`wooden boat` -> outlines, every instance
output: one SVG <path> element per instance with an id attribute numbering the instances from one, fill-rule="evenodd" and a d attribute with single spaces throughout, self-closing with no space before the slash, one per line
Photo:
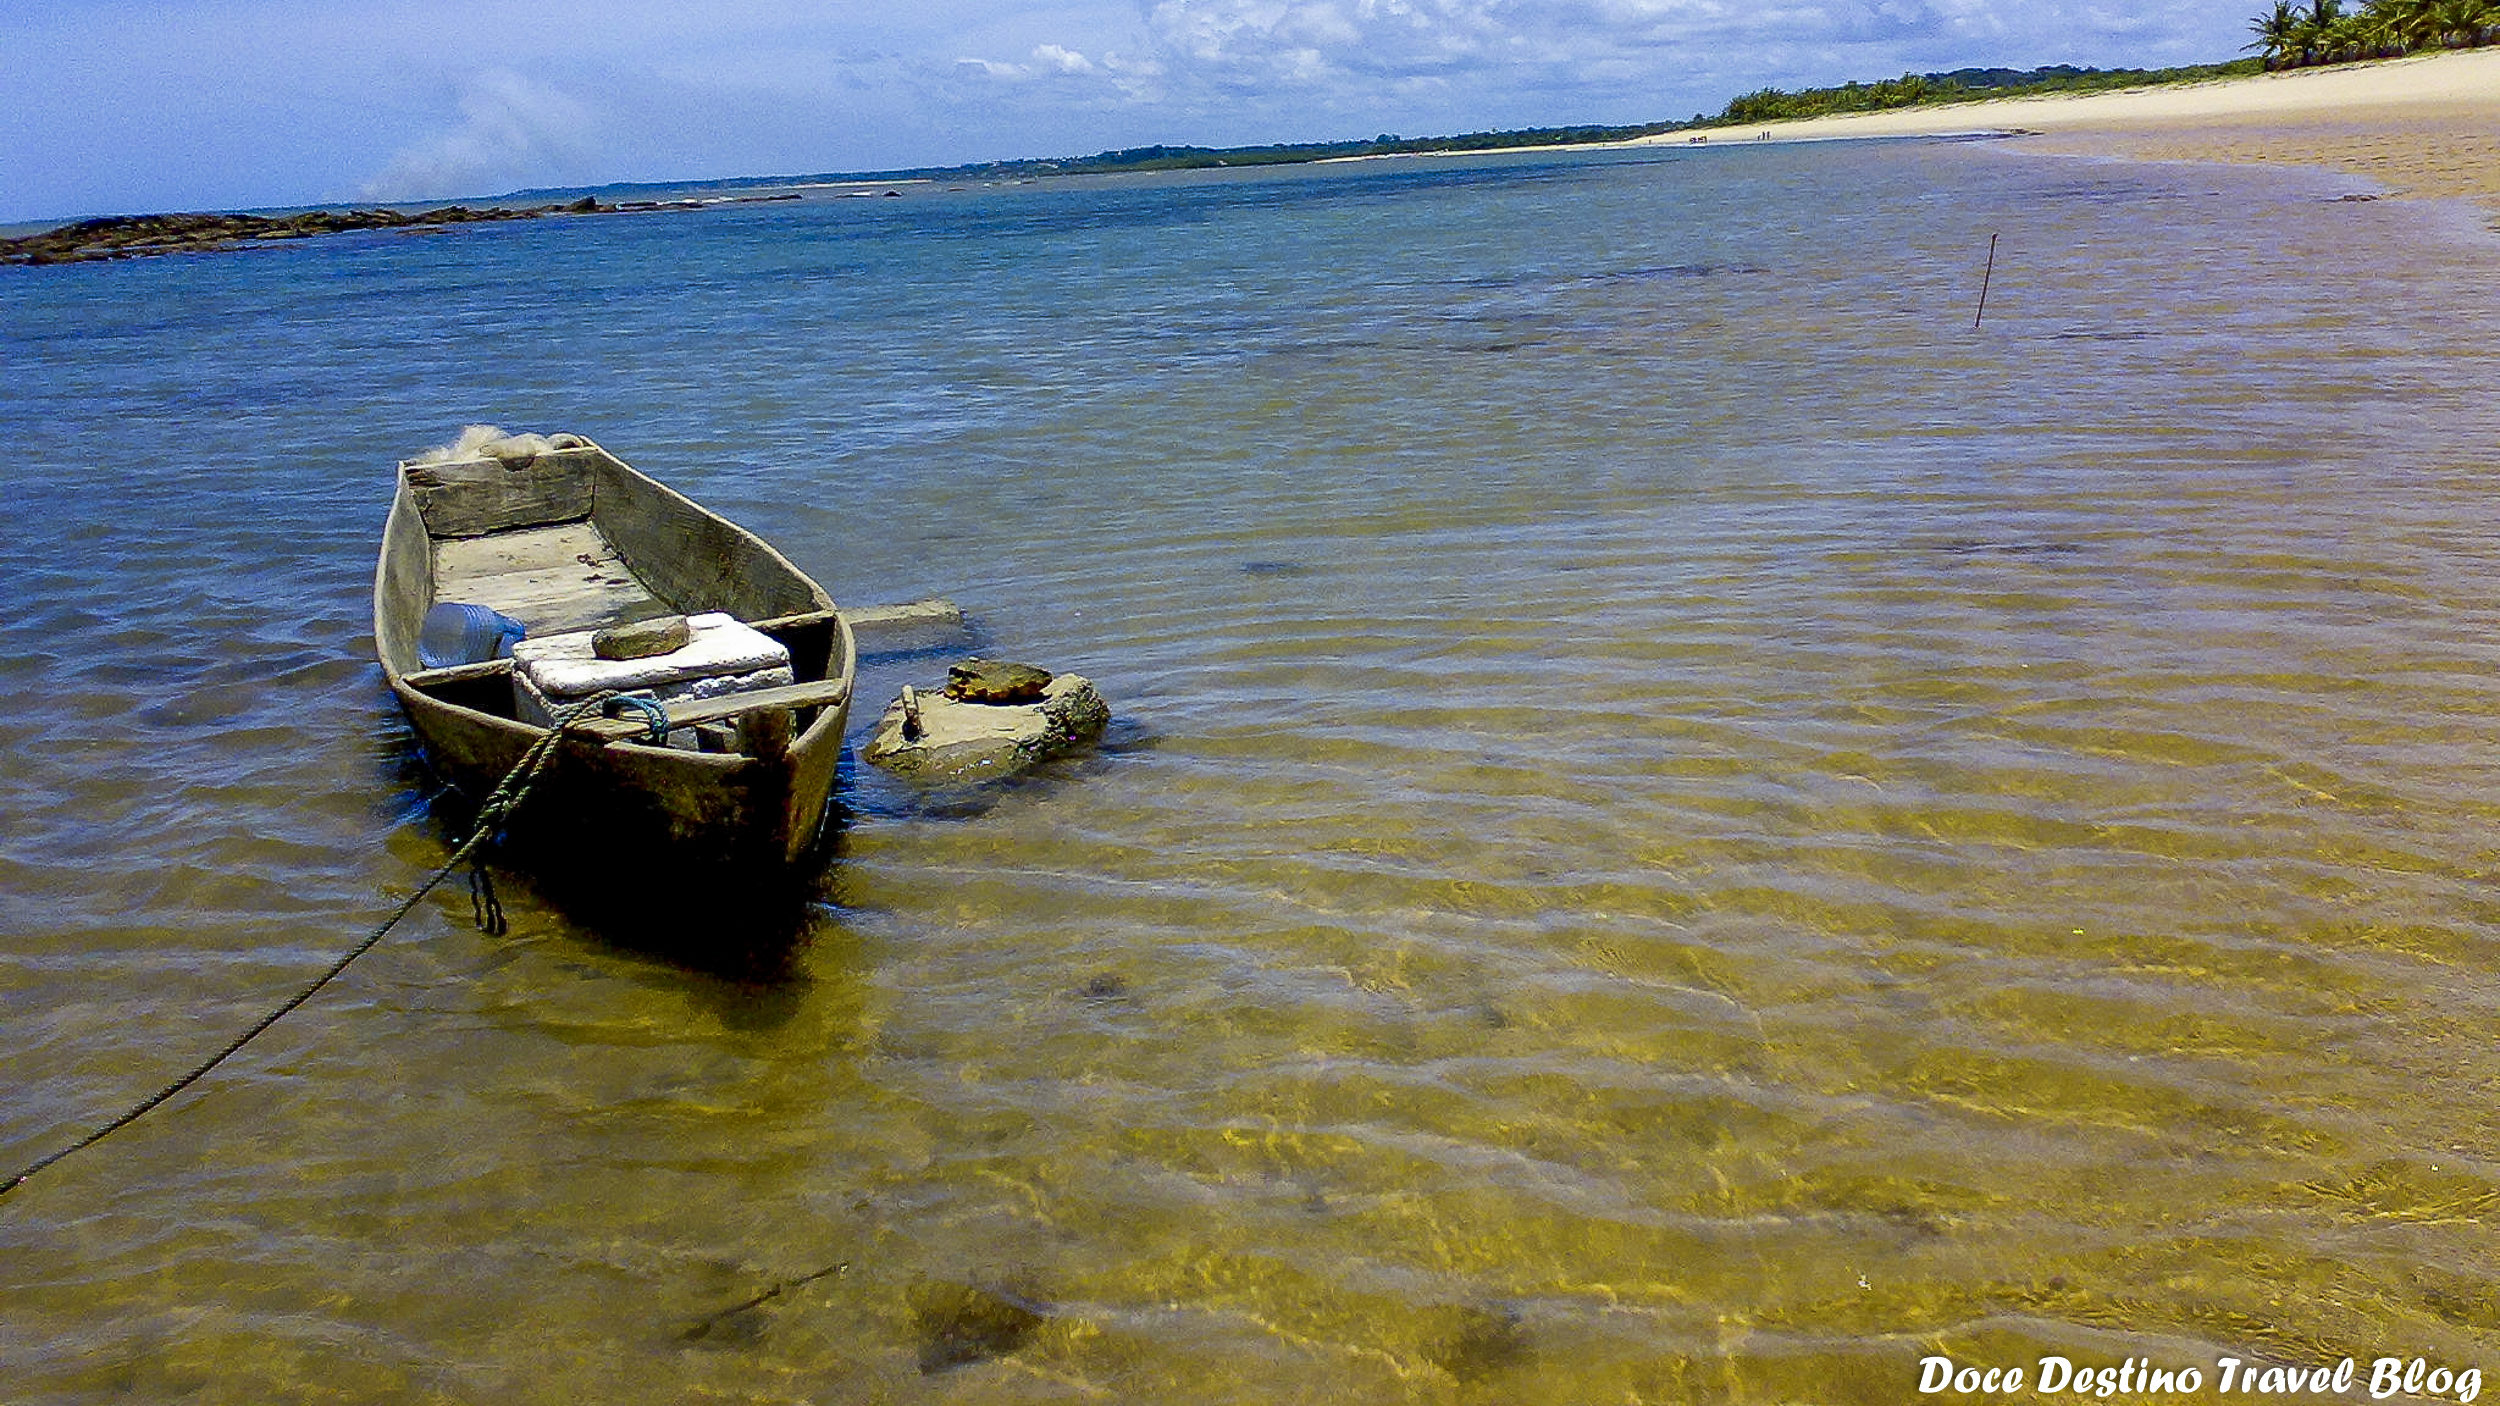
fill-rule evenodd
<path id="1" fill-rule="evenodd" d="M 418 647 L 427 612 L 441 601 L 482 605 L 522 623 L 532 640 L 666 616 L 722 611 L 786 648 L 793 682 L 710 698 L 664 702 L 669 746 L 641 713 L 578 722 L 509 824 L 507 842 L 528 854 L 635 881 L 674 873 L 693 883 L 715 883 L 720 869 L 770 876 L 798 865 L 818 838 L 835 781 L 857 658 L 852 630 L 825 591 L 759 538 L 645 476 L 583 438 L 496 440 L 474 457 L 402 462 L 375 578 L 374 629 L 378 658 L 436 773 L 474 805 L 546 731 L 524 718 L 511 657 L 427 668 Z"/>

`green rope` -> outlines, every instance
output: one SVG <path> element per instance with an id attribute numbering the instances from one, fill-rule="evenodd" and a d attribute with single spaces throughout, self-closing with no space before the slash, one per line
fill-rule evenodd
<path id="1" fill-rule="evenodd" d="M 605 700 L 604 711 L 607 716 L 616 717 L 629 710 L 639 712 L 648 730 L 648 740 L 654 745 L 665 745 L 671 726 L 665 707 L 649 694 L 619 693 Z"/>
<path id="2" fill-rule="evenodd" d="M 0 1184 L 2 1198 L 41 1171 L 125 1128 L 195 1083 L 308 1000 L 374 946 L 444 880 L 475 855 L 482 874 L 482 851 L 500 832 L 510 813 L 518 807 L 555 753 L 557 744 L 571 724 L 600 708 L 612 694 L 603 693 L 566 708 L 524 754 L 479 807 L 475 827 L 444 864 L 416 888 L 391 914 L 334 962 L 322 974 L 202 1063 L 112 1120 L 69 1145 L 43 1157 Z"/>

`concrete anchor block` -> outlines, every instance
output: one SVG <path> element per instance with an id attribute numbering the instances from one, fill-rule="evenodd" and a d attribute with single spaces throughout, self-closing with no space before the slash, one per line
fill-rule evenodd
<path id="1" fill-rule="evenodd" d="M 1009 777 L 1042 761 L 1089 747 L 1106 728 L 1111 711 L 1089 680 L 1075 674 L 1055 675 L 1034 702 L 1004 704 L 969 701 L 908 687 L 886 710 L 860 756 L 866 761 L 921 782 L 958 783 Z"/>

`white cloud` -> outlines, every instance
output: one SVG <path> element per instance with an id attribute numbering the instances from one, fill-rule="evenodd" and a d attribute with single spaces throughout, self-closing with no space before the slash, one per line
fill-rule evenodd
<path id="1" fill-rule="evenodd" d="M 1026 63 L 1009 63 L 974 57 L 961 58 L 956 61 L 959 68 L 975 71 L 988 78 L 1011 81 L 1039 78 L 1107 78 L 1116 83 L 1142 70 L 1115 54 L 1105 53 L 1100 63 L 1081 52 L 1053 43 L 1042 43 L 1033 48 Z"/>
<path id="2" fill-rule="evenodd" d="M 2087 62 L 2115 36 L 2179 40 L 2193 18 L 2173 11 L 2070 0 L 2014 5 L 1998 0 L 1574 0 L 1144 0 L 1147 29 L 1161 57 L 1219 89 L 1267 91 L 1275 84 L 1336 86 L 1464 75 L 1469 82 L 1497 88 L 1525 84 L 1573 89 L 1596 67 L 1632 63 L 1658 86 L 1699 71 L 1756 67 L 1807 46 L 1820 55 L 1864 54 L 1867 72 L 1830 73 L 1827 78 L 1883 76 L 1888 62 L 1949 67 L 1972 61 L 2021 65 L 2062 59 Z"/>
<path id="3" fill-rule="evenodd" d="M 399 150 L 382 171 L 363 183 L 361 195 L 378 200 L 424 200 L 536 185 L 557 185 L 596 179 L 596 120 L 590 108 L 545 82 L 501 67 L 480 72 L 465 82 L 459 98 L 460 123 Z"/>
<path id="4" fill-rule="evenodd" d="M 1081 53 L 1072 51 L 1055 44 L 1041 44 L 1034 49 L 1033 56 L 1038 64 L 1064 74 L 1081 74 L 1093 72 L 1096 66 Z"/>
<path id="5" fill-rule="evenodd" d="M 2209 36 L 2238 30 L 2224 9 L 2256 0 L 1135 0 L 1125 27 L 1093 0 L 989 11 L 1001 21 L 975 53 L 1024 55 L 961 60 L 943 103 L 950 132 L 1018 133 L 1017 154 L 1053 154 L 1148 142 L 1243 143 L 1323 139 L 1370 131 L 1451 132 L 1591 121 L 1633 123 L 1717 110 L 1732 95 L 1768 84 L 1792 87 L 1972 65 L 2163 64 L 2228 57 Z"/>

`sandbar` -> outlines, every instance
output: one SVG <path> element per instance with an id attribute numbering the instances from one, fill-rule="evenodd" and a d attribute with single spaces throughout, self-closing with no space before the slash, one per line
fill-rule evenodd
<path id="1" fill-rule="evenodd" d="M 2474 199 L 2500 214 L 2500 48 L 2485 48 L 2191 83 L 2093 93 L 2020 97 L 1677 132 L 1640 140 L 1633 145 L 1711 144 L 1917 136 L 2012 135 L 2030 150 L 2151 160 L 2277 163 L 2329 168 L 2368 178 L 2390 195 Z"/>

